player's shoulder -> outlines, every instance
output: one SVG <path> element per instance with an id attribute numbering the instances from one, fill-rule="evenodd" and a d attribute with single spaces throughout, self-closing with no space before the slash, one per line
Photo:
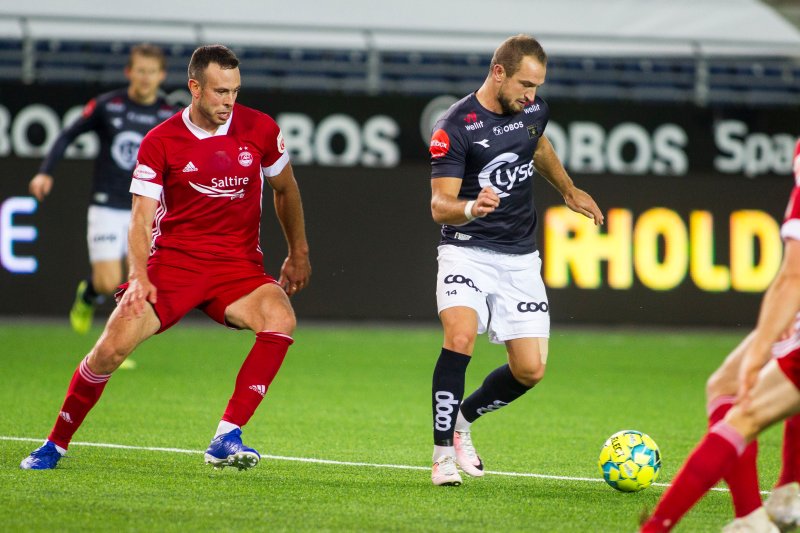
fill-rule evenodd
<path id="1" fill-rule="evenodd" d="M 183 110 L 182 106 L 170 103 L 164 93 L 159 93 L 154 106 L 155 112 L 159 119 L 164 120 L 178 114 Z"/>
<path id="2" fill-rule="evenodd" d="M 233 114 L 236 120 L 240 120 L 248 123 L 252 125 L 270 126 L 276 122 L 271 116 L 264 112 L 238 103 L 235 103 Z"/>
<path id="3" fill-rule="evenodd" d="M 152 140 L 164 137 L 168 137 L 177 134 L 186 129 L 185 125 L 183 123 L 183 110 L 178 110 L 176 113 L 174 108 L 170 107 L 170 116 L 165 120 L 152 128 L 148 132 L 145 136 L 145 140 Z"/>
<path id="4" fill-rule="evenodd" d="M 122 88 L 102 93 L 94 98 L 98 109 L 112 112 L 120 112 L 125 110 L 129 98 L 126 89 Z"/>
<path id="5" fill-rule="evenodd" d="M 100 104 L 100 102 L 104 103 L 112 101 L 124 101 L 127 97 L 127 89 L 123 88 L 120 88 L 102 93 L 96 96 L 95 98 Z"/>
<path id="6" fill-rule="evenodd" d="M 454 103 L 443 113 L 439 119 L 439 124 L 458 124 L 465 120 L 469 121 L 470 117 L 482 109 L 476 98 L 474 93 L 471 93 Z"/>

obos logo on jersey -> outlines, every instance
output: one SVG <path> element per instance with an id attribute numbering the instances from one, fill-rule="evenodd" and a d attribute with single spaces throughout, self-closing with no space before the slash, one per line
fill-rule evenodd
<path id="1" fill-rule="evenodd" d="M 436 159 L 443 157 L 449 152 L 450 142 L 448 134 L 442 129 L 438 129 L 433 133 L 430 145 L 430 152 L 432 157 Z"/>
<path id="2" fill-rule="evenodd" d="M 478 175 L 479 181 L 481 188 L 488 186 L 492 186 L 500 198 L 508 197 L 512 188 L 518 183 L 520 183 L 532 176 L 533 170 L 533 163 L 532 159 L 528 164 L 520 164 L 512 167 L 511 164 L 517 161 L 519 157 L 517 154 L 507 152 L 499 155 L 490 161 L 481 171 Z"/>

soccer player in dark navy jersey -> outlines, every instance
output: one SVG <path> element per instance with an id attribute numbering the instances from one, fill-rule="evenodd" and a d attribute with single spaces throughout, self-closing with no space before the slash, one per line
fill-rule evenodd
<path id="1" fill-rule="evenodd" d="M 62 158 L 68 146 L 81 134 L 91 131 L 98 133 L 100 141 L 99 153 L 95 161 L 90 204 L 87 219 L 87 239 L 92 273 L 88 278 L 80 282 L 70 316 L 72 326 L 78 333 L 86 333 L 91 326 L 95 303 L 105 295 L 111 295 L 123 280 L 123 260 L 125 256 L 131 207 L 130 182 L 140 143 L 147 132 L 177 111 L 159 93 L 159 88 L 166 75 L 166 60 L 161 49 L 151 44 L 140 44 L 132 48 L 125 73 L 130 82 L 129 86 L 100 95 L 87 103 L 82 114 L 72 125 L 61 132 L 30 184 L 30 191 L 40 202 L 49 194 L 53 185 L 52 173 L 56 165 Z"/>
<path id="2" fill-rule="evenodd" d="M 483 476 L 483 464 L 472 443 L 470 426 L 479 416 L 501 408 L 525 393 L 543 378 L 548 353 L 549 309 L 535 237 L 537 214 L 534 206 L 532 182 L 537 172 L 561 193 L 568 207 L 602 225 L 603 215 L 591 196 L 574 185 L 544 133 L 549 116 L 548 106 L 535 92 L 545 81 L 547 57 L 538 41 L 523 34 L 506 39 L 495 52 L 484 85 L 452 106 L 434 126 L 430 147 L 432 195 L 431 206 L 434 221 L 442 225 L 437 282 L 437 304 L 444 331 L 444 343 L 434 371 L 432 393 L 434 444 L 432 479 L 434 485 L 461 485 L 458 467 L 470 476 Z M 487 332 L 492 342 L 505 344 L 509 362 L 489 374 L 480 388 L 463 401 L 465 374 L 477 334 Z"/>

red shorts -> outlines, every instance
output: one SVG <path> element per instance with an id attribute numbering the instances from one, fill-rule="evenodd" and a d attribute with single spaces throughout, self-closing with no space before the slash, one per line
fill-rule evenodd
<path id="1" fill-rule="evenodd" d="M 787 354 L 776 359 L 777 364 L 789 380 L 800 390 L 800 348 L 799 348 L 792 351 Z"/>
<path id="2" fill-rule="evenodd" d="M 184 258 L 179 262 L 173 261 L 168 264 L 152 260 L 148 265 L 148 277 L 157 289 L 157 302 L 152 306 L 162 325 L 157 333 L 161 333 L 175 324 L 192 309 L 198 308 L 218 323 L 231 327 L 225 320 L 225 310 L 232 303 L 265 284 L 276 283 L 275 279 L 266 274 L 258 264 L 246 262 L 229 263 L 218 261 L 204 261 Z M 118 302 L 129 284 L 125 282 L 115 296 Z"/>

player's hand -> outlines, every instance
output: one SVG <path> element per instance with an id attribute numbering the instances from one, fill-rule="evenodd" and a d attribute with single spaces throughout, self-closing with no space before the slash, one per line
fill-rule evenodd
<path id="1" fill-rule="evenodd" d="M 757 381 L 760 371 L 771 358 L 771 352 L 769 348 L 765 349 L 760 349 L 751 342 L 743 357 L 739 370 L 739 389 L 736 402 L 741 404 L 745 410 L 749 408 L 750 394 Z"/>
<path id="2" fill-rule="evenodd" d="M 590 195 L 581 189 L 574 188 L 569 193 L 564 196 L 565 202 L 570 209 L 587 217 L 593 219 L 595 225 L 601 225 L 604 221 L 604 217 L 599 207 Z"/>
<path id="3" fill-rule="evenodd" d="M 129 319 L 141 317 L 144 312 L 146 303 L 155 304 L 157 300 L 157 289 L 149 280 L 145 275 L 141 277 L 131 277 L 128 286 L 123 295 L 118 305 L 122 316 Z"/>
<path id="4" fill-rule="evenodd" d="M 472 207 L 472 215 L 477 218 L 482 218 L 495 211 L 500 204 L 500 199 L 492 186 L 486 186 L 479 193 Z"/>
<path id="5" fill-rule="evenodd" d="M 40 202 L 50 193 L 53 183 L 53 179 L 49 174 L 39 173 L 33 177 L 29 184 L 29 192 Z"/>
<path id="6" fill-rule="evenodd" d="M 304 254 L 290 254 L 285 260 L 281 268 L 278 284 L 282 287 L 288 296 L 291 296 L 303 289 L 308 285 L 311 273 L 311 267 L 308 253 Z"/>

